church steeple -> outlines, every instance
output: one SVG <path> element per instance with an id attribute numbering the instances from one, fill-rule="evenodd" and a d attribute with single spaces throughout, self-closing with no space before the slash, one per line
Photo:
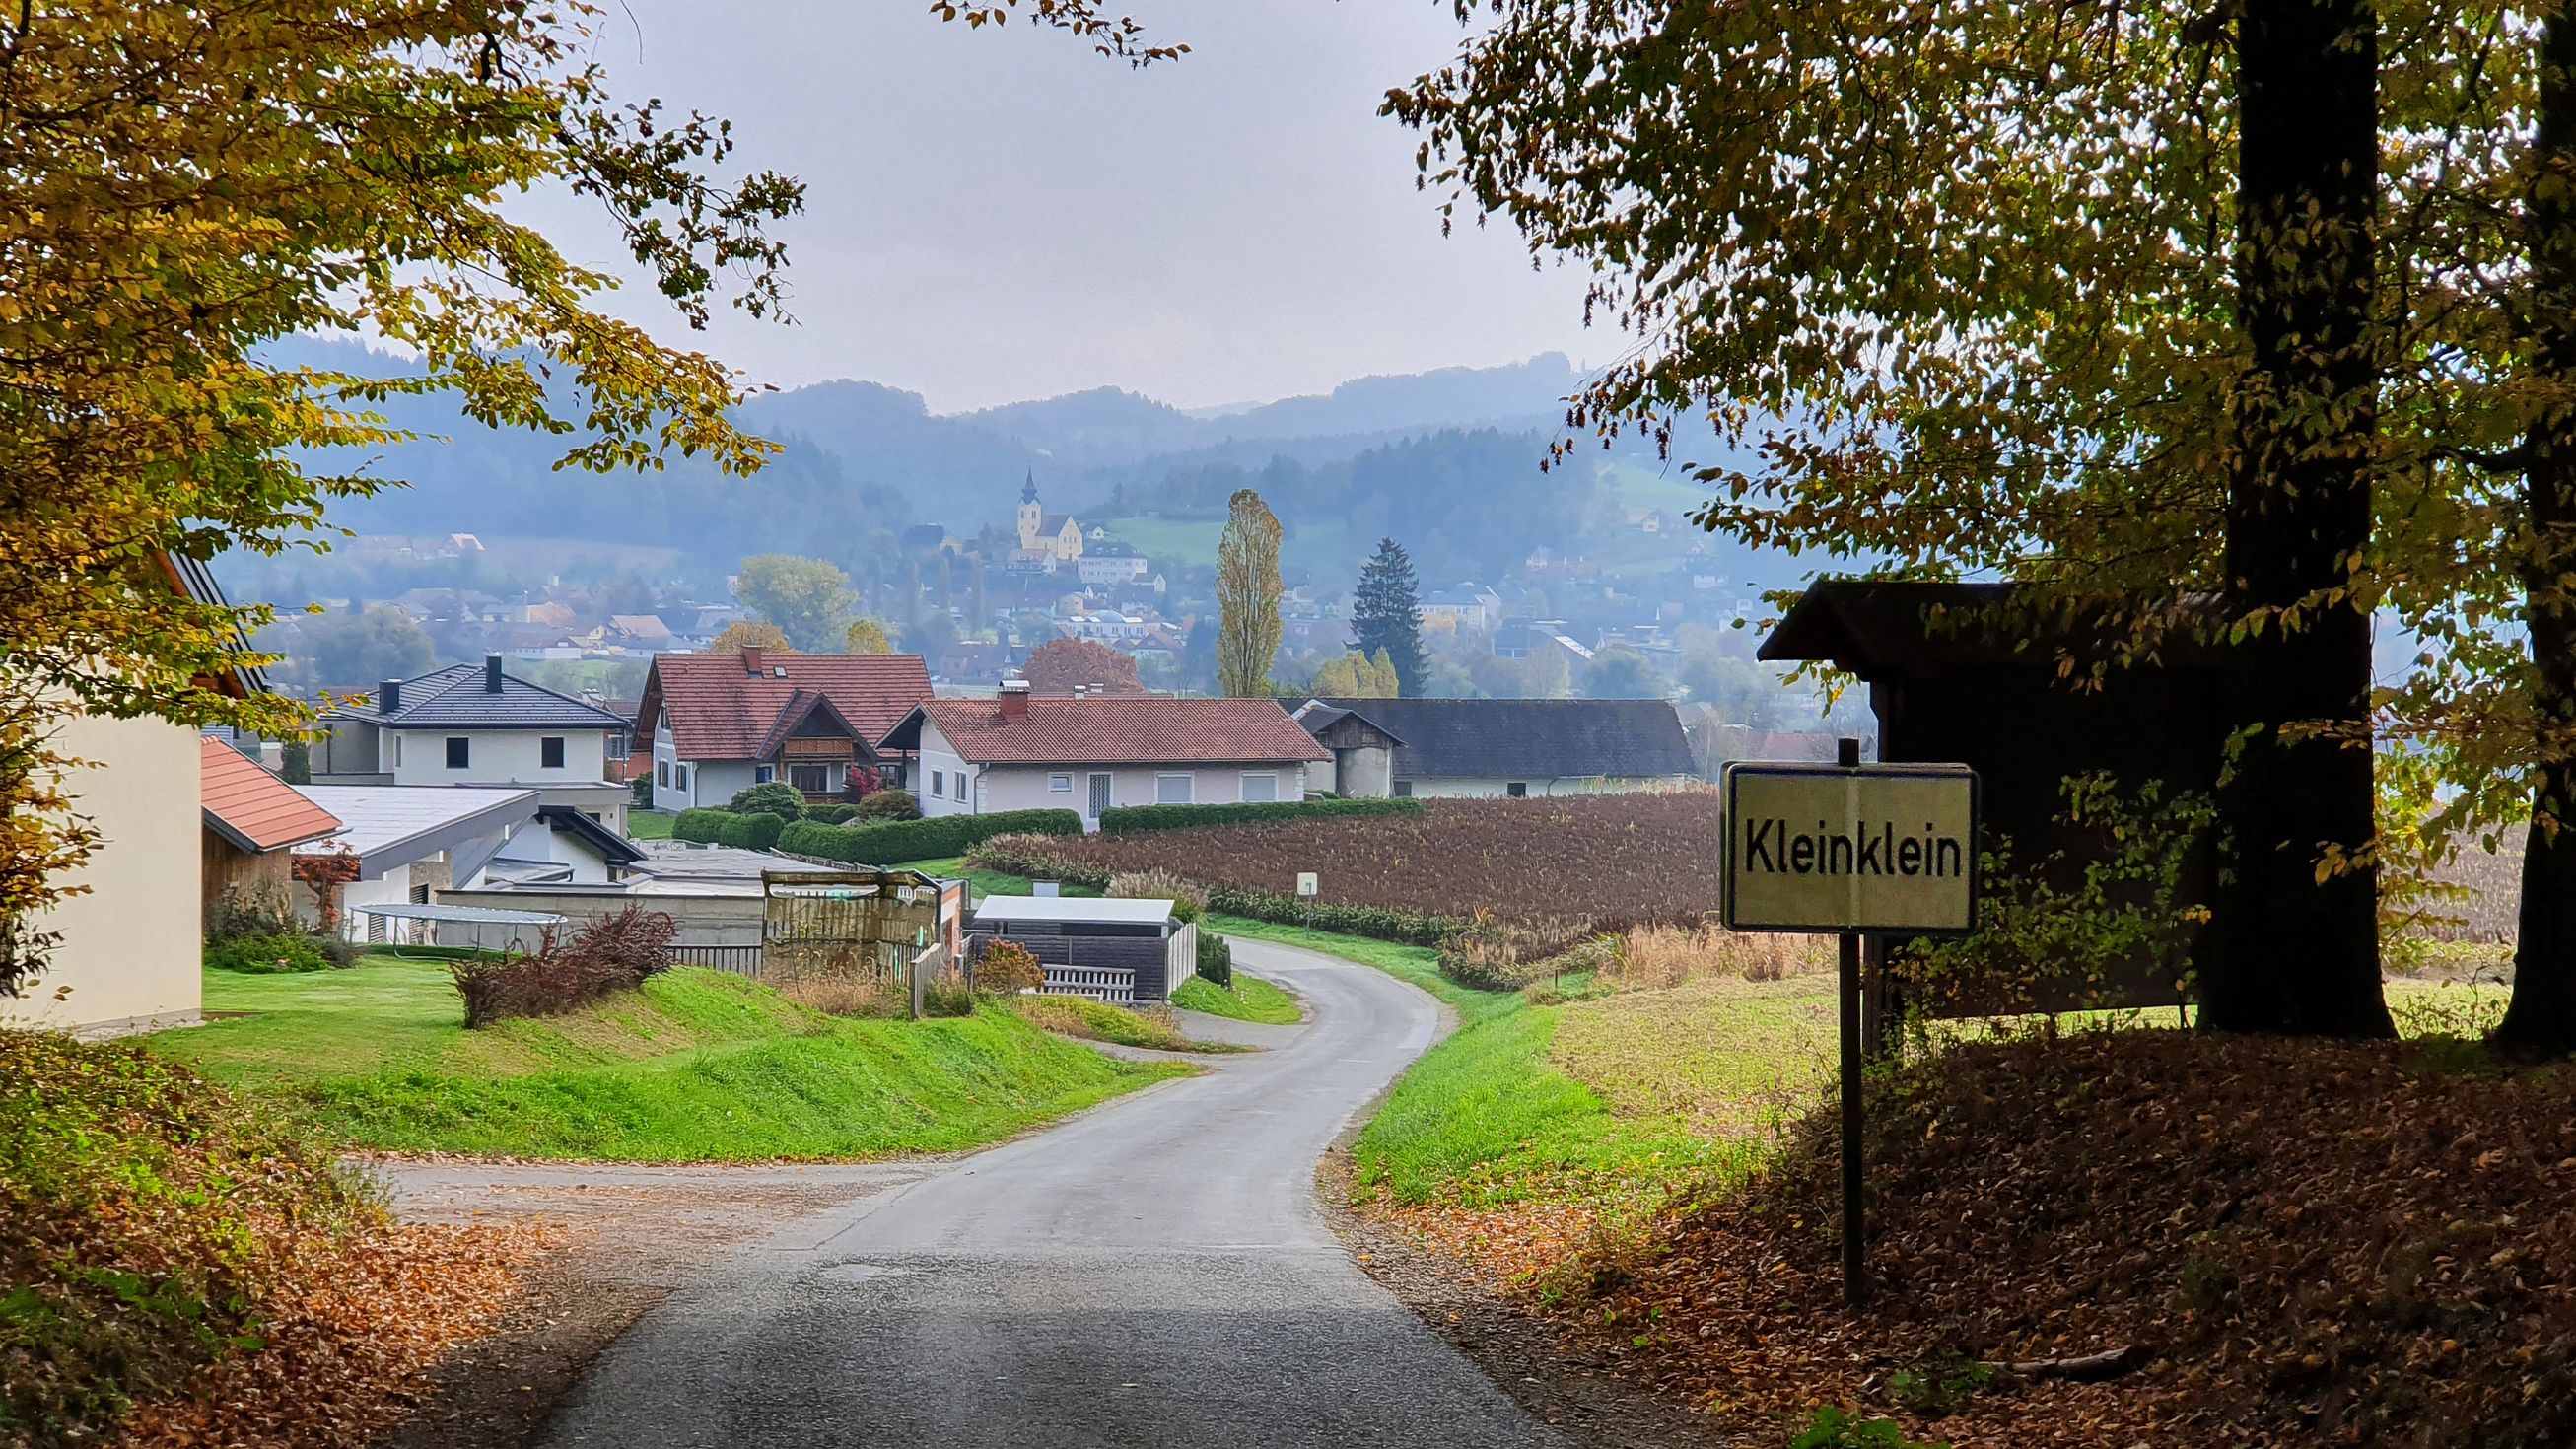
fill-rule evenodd
<path id="1" fill-rule="evenodd" d="M 1021 499 L 1024 504 L 1036 503 L 1038 499 L 1038 493 L 1034 483 L 1033 468 L 1026 473 Z"/>

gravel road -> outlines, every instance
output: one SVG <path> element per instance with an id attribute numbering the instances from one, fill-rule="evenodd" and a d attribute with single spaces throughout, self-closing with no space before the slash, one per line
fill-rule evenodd
<path id="1" fill-rule="evenodd" d="M 604 1354 L 569 1400 L 546 1442 L 559 1446 L 980 1446 L 1262 1449 L 1266 1446 L 1413 1446 L 1472 1449 L 1563 1445 L 1352 1263 L 1313 1201 L 1314 1164 L 1338 1131 L 1435 1037 L 1438 1007 L 1423 992 L 1368 969 L 1266 942 L 1237 941 L 1237 960 L 1299 991 L 1315 1009 L 1311 1024 L 1291 1043 L 1134 1096 L 1061 1126 L 797 1222 L 674 1293 Z"/>

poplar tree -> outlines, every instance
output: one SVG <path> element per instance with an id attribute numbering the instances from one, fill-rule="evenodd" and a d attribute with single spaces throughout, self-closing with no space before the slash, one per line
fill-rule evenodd
<path id="1" fill-rule="evenodd" d="M 1283 592 L 1278 555 L 1283 531 L 1276 517 L 1253 489 L 1240 489 L 1231 496 L 1229 518 L 1220 538 L 1215 587 L 1219 611 L 1216 645 L 1218 692 L 1229 697 L 1265 697 L 1271 694 L 1270 669 L 1283 633 L 1279 607 Z"/>

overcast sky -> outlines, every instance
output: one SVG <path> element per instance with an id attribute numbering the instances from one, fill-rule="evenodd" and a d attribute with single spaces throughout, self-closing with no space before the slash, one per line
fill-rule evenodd
<path id="1" fill-rule="evenodd" d="M 623 0 L 601 37 L 600 54 L 623 92 L 732 117 L 745 161 L 797 174 L 809 184 L 808 212 L 787 224 L 795 328 L 728 319 L 710 337 L 717 355 L 778 386 L 849 376 L 917 390 L 946 412 L 1112 384 L 1191 407 L 1321 391 L 1352 376 L 1515 361 L 1549 349 L 1598 363 L 1616 353 L 1617 337 L 1581 327 L 1579 275 L 1555 266 L 1533 273 L 1520 239 L 1500 229 L 1441 236 L 1432 198 L 1413 189 L 1415 136 L 1374 113 L 1384 91 L 1448 57 L 1461 37 L 1444 0 L 1134 0 L 1138 17 L 1195 47 L 1185 59 L 1135 72 L 1064 35 L 1019 24 L 976 32 L 929 17 L 921 0 Z M 534 213 L 594 264 L 617 258 L 571 199 L 540 201 Z M 617 310 L 651 319 L 651 297 L 629 287 Z"/>

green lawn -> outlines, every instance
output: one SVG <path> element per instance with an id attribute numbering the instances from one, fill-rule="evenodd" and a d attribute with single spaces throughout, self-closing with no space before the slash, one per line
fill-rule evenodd
<path id="1" fill-rule="evenodd" d="M 627 817 L 627 834 L 631 839 L 640 840 L 670 839 L 677 815 L 639 809 L 630 811 Z"/>
<path id="2" fill-rule="evenodd" d="M 1119 1063 L 1039 1031 L 999 1007 L 970 1018 L 917 1022 L 841 1020 L 808 1011 L 745 979 L 695 968 L 670 972 L 629 993 L 559 1018 L 511 1021 L 468 1033 L 443 964 L 370 957 L 348 971 L 293 975 L 207 974 L 207 1011 L 251 1014 L 150 1038 L 154 1049 L 194 1064 L 215 1080 L 285 1104 L 353 1146 L 540 1157 L 664 1162 L 856 1158 L 979 1146 L 1174 1073 L 1172 1066 Z"/>
<path id="3" fill-rule="evenodd" d="M 1296 998 L 1279 987 L 1248 972 L 1235 973 L 1231 986 L 1221 986 L 1202 977 L 1193 977 L 1173 992 L 1172 1003 L 1177 1007 L 1232 1019 L 1265 1024 L 1293 1025 L 1302 1019 L 1302 1009 Z"/>

